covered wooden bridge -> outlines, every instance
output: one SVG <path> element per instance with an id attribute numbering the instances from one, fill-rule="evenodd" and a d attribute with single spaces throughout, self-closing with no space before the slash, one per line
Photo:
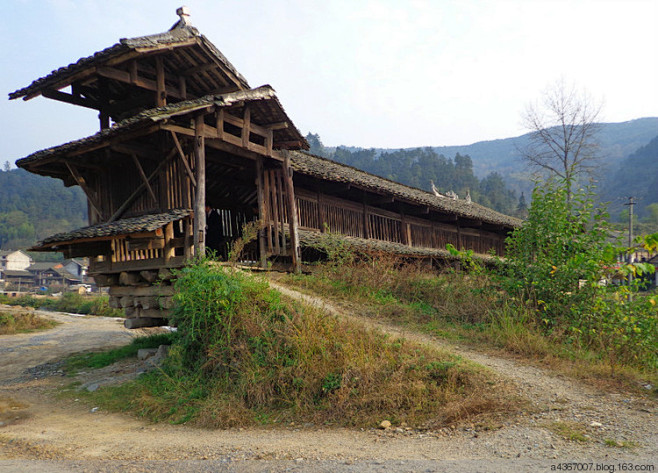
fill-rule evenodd
<path id="1" fill-rule="evenodd" d="M 68 257 L 90 257 L 89 272 L 101 286 L 110 286 L 111 304 L 126 309 L 129 327 L 164 323 L 172 301 L 171 269 L 183 267 L 191 258 L 206 252 L 206 204 L 210 204 L 219 213 L 220 253 L 239 236 L 245 223 L 260 220 L 259 237 L 246 258 L 266 268 L 268 260 L 286 261 L 296 270 L 301 265 L 301 248 L 325 231 L 340 233 L 357 245 L 383 245 L 389 251 L 418 255 L 442 255 L 447 243 L 483 254 L 504 252 L 504 238 L 520 221 L 470 202 L 450 199 L 396 183 L 304 152 L 309 146 L 285 112 L 271 86 L 252 88 L 216 48 L 190 24 L 186 9 L 179 9 L 180 20 L 166 33 L 129 39 L 59 69 L 10 94 L 10 99 L 44 97 L 98 110 L 101 130 L 95 135 L 38 152 L 17 161 L 18 166 L 34 173 L 62 179 L 66 186 L 79 185 L 88 198 L 90 226 L 44 239 L 34 250 L 62 252 Z"/>

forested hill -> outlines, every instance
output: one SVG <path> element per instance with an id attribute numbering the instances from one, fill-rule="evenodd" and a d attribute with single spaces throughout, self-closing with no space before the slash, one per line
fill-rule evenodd
<path id="1" fill-rule="evenodd" d="M 526 147 L 530 134 L 517 137 L 490 141 L 484 141 L 464 146 L 446 146 L 432 147 L 436 152 L 449 156 L 459 153 L 470 155 L 474 162 L 474 171 L 480 178 L 491 172 L 498 172 L 505 176 L 513 176 L 518 172 L 520 161 L 518 150 Z M 658 134 L 658 117 L 651 117 L 616 123 L 602 123 L 598 135 L 598 139 L 604 164 L 608 172 L 613 172 L 621 161 L 639 148 L 645 145 Z"/>
<path id="2" fill-rule="evenodd" d="M 657 220 L 653 223 L 658 224 L 656 212 L 658 208 L 658 135 L 652 141 L 637 150 L 621 162 L 616 172 L 607 180 L 601 192 L 602 200 L 610 202 L 609 210 L 613 216 L 617 216 L 627 209 L 624 205 L 630 196 L 634 197 L 637 204 L 634 211 L 640 220 L 646 219 Z"/>
<path id="3" fill-rule="evenodd" d="M 475 201 L 501 212 L 514 215 L 517 209 L 519 197 L 524 193 L 528 198 L 533 186 L 530 173 L 522 161 L 518 150 L 526 148 L 530 134 L 512 138 L 479 142 L 469 145 L 398 149 L 375 148 L 369 149 L 341 146 L 335 148 L 323 146 L 318 135 L 308 134 L 312 152 L 384 177 L 427 190 L 431 178 L 442 191 L 453 190 L 463 197 L 466 188 L 470 188 Z M 602 123 L 598 135 L 601 159 L 597 171 L 600 188 L 609 190 L 603 195 L 603 200 L 611 200 L 622 195 L 633 195 L 625 183 L 625 189 L 620 188 L 622 182 L 630 180 L 643 189 L 648 189 L 656 174 L 648 173 L 623 160 L 658 136 L 658 117 L 649 117 L 618 123 Z M 645 207 L 651 203 L 648 193 L 640 211 L 646 213 Z M 621 164 L 625 181 L 615 177 Z"/>
<path id="4" fill-rule="evenodd" d="M 0 171 L 0 249 L 12 249 L 25 248 L 52 234 L 77 228 L 87 224 L 87 205 L 85 196 L 78 187 L 65 188 L 62 181 L 29 173 L 21 169 L 8 170 L 6 165 L 4 171 Z"/>

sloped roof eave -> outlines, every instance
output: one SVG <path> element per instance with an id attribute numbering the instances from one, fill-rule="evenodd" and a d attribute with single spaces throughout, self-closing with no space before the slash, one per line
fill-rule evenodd
<path id="1" fill-rule="evenodd" d="M 30 249 L 36 251 L 41 251 L 49 249 L 58 244 L 64 244 L 68 242 L 83 242 L 86 240 L 94 240 L 100 238 L 110 239 L 116 236 L 128 235 L 136 233 L 151 232 L 163 227 L 171 222 L 177 221 L 192 214 L 191 209 L 174 209 L 169 211 L 157 214 L 148 214 L 137 217 L 133 217 L 112 222 L 99 224 L 80 228 L 69 232 L 64 232 L 53 235 L 46 238 Z"/>
<path id="2" fill-rule="evenodd" d="M 291 125 L 287 129 L 293 135 L 297 136 L 304 145 L 308 146 L 304 138 L 286 113 L 271 86 L 264 85 L 257 88 L 218 95 L 211 95 L 196 99 L 172 104 L 164 107 L 147 110 L 124 120 L 112 127 L 101 131 L 93 135 L 53 147 L 38 151 L 16 161 L 17 166 L 36 173 L 36 169 L 29 169 L 42 160 L 55 158 L 74 151 L 84 150 L 86 146 L 90 148 L 129 131 L 145 127 L 174 117 L 191 113 L 210 106 L 227 107 L 245 101 L 252 102 L 264 100 L 273 100 L 278 108 L 283 119 Z"/>
<path id="3" fill-rule="evenodd" d="M 436 196 L 428 192 L 377 176 L 366 172 L 359 169 L 301 151 L 293 151 L 291 155 L 291 161 L 295 172 L 330 181 L 348 183 L 376 192 L 382 192 L 416 204 L 427 206 L 438 211 L 470 219 L 479 220 L 492 224 L 515 228 L 522 224 L 522 220 L 502 214 L 493 210 L 475 203 L 462 200 L 453 200 L 449 198 Z"/>
<path id="4" fill-rule="evenodd" d="M 118 43 L 93 54 L 79 59 L 75 62 L 57 69 L 46 75 L 35 80 L 27 86 L 9 93 L 10 100 L 22 97 L 26 99 L 40 94 L 44 89 L 73 77 L 87 69 L 101 65 L 131 51 L 148 51 L 186 46 L 196 43 L 205 47 L 215 60 L 229 72 L 243 89 L 250 89 L 247 81 L 218 49 L 204 35 L 200 34 L 196 28 L 189 26 L 181 26 L 162 33 L 131 38 L 121 38 Z"/>

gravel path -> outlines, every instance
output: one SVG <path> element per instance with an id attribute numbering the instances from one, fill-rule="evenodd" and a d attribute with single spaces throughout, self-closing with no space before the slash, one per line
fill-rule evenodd
<path id="1" fill-rule="evenodd" d="M 71 471 L 170 471 L 375 472 L 552 471 L 550 466 L 565 462 L 581 462 L 581 471 L 622 471 L 630 464 L 645 471 L 655 471 L 658 457 L 658 438 L 656 432 L 656 403 L 623 395 L 605 394 L 542 370 L 447 344 L 438 340 L 364 318 L 348 316 L 397 336 L 452 350 L 513 380 L 520 394 L 528 398 L 533 406 L 528 415 L 505 423 L 495 430 L 480 431 L 469 426 L 435 432 L 331 429 L 310 425 L 209 431 L 165 424 L 152 425 L 128 416 L 95 410 L 73 399 L 57 399 L 52 392 L 53 388 L 72 381 L 57 375 L 56 366 L 42 371 L 55 376 L 40 376 L 35 366 L 54 362 L 67 353 L 124 344 L 137 333 L 125 330 L 118 320 L 98 317 L 74 317 L 63 314 L 47 314 L 64 323 L 55 329 L 37 334 L 0 337 L 0 414 L 5 401 L 5 419 L 0 427 L 0 471 L 39 471 L 44 473 Z M 590 439 L 583 443 L 565 440 L 545 427 L 556 422 L 574 423 L 584 427 Z M 334 307 L 277 285 L 279 290 L 290 296 L 323 306 L 328 312 L 347 317 Z M 625 442 L 630 448 L 607 446 L 605 441 Z"/>

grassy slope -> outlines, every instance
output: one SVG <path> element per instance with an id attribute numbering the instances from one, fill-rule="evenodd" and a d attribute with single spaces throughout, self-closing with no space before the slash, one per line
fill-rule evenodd
<path id="1" fill-rule="evenodd" d="M 319 265 L 313 275 L 288 275 L 282 281 L 293 287 L 334 301 L 362 314 L 383 319 L 444 338 L 466 342 L 551 367 L 557 371 L 603 386 L 623 387 L 645 392 L 640 386 L 648 383 L 656 386 L 658 375 L 652 368 L 630 364 L 610 365 L 605 352 L 577 344 L 568 334 L 558 328 L 548 333 L 536 324 L 532 315 L 515 312 L 505 303 L 504 295 L 496 291 L 486 276 L 449 272 L 438 275 L 414 266 L 400 266 L 396 260 L 381 260 L 376 263 Z"/>
<path id="2" fill-rule="evenodd" d="M 386 335 L 325 314 L 316 309 L 285 299 L 264 282 L 234 271 L 212 268 L 203 264 L 189 269 L 179 281 L 176 316 L 180 328 L 169 357 L 161 371 L 152 372 L 133 383 L 116 388 L 101 389 L 93 398 L 107 407 L 134 410 L 151 419 L 178 423 L 191 421 L 206 427 L 225 427 L 254 424 L 272 424 L 291 421 L 321 424 L 372 427 L 385 419 L 415 427 L 436 427 L 468 419 L 472 421 L 514 411 L 520 405 L 509 393 L 509 387 L 485 370 L 450 354 Z"/>

